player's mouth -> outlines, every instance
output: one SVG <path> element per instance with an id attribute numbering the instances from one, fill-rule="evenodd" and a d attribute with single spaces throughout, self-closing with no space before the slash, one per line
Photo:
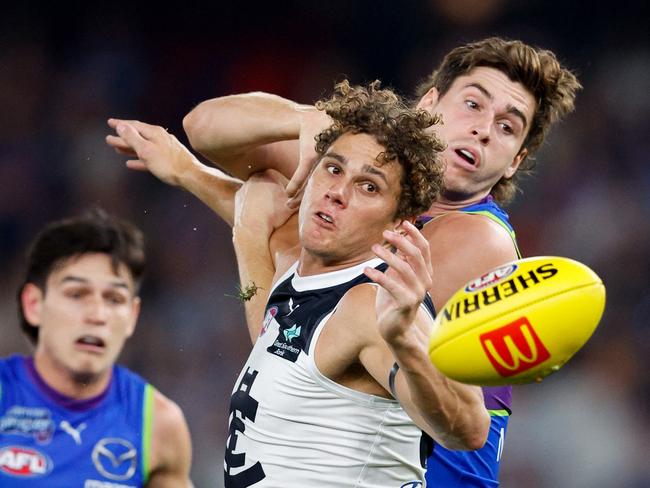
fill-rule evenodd
<path id="1" fill-rule="evenodd" d="M 318 210 L 315 214 L 315 219 L 317 223 L 321 226 L 328 228 L 332 228 L 336 227 L 334 221 L 334 217 L 329 214 Z"/>
<path id="2" fill-rule="evenodd" d="M 476 169 L 480 166 L 480 157 L 479 153 L 472 148 L 461 147 L 454 149 L 454 153 L 459 157 L 457 158 L 464 162 L 463 166 Z"/>
<path id="3" fill-rule="evenodd" d="M 84 335 L 77 339 L 76 343 L 75 341 L 76 348 L 87 352 L 96 353 L 102 353 L 106 348 L 106 344 L 104 340 L 99 337 L 91 335 Z"/>

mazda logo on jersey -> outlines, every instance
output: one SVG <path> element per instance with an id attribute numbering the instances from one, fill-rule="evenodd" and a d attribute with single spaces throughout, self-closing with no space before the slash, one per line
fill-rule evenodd
<path id="1" fill-rule="evenodd" d="M 93 447 L 92 457 L 93 463 L 100 474 L 111 480 L 126 480 L 130 478 L 134 475 L 137 465 L 137 452 L 133 445 L 128 441 L 120 438 L 103 438 Z"/>
<path id="2" fill-rule="evenodd" d="M 18 446 L 8 446 L 0 449 L 0 472 L 17 477 L 32 477 L 46 475 L 52 468 L 52 462 L 49 457 L 37 450 Z"/>

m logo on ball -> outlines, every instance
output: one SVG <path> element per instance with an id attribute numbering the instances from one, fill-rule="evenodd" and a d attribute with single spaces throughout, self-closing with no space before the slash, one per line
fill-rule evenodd
<path id="1" fill-rule="evenodd" d="M 484 351 L 491 363 L 500 375 L 504 377 L 513 376 L 534 367 L 550 358 L 550 354 L 542 342 L 529 321 L 526 317 L 522 317 L 506 325 L 480 335 L 479 338 Z"/>

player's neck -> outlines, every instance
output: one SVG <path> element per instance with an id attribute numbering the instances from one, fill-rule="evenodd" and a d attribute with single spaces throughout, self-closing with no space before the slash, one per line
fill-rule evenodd
<path id="1" fill-rule="evenodd" d="M 34 367 L 41 380 L 48 386 L 60 394 L 75 400 L 86 400 L 97 396 L 103 393 L 108 386 L 111 378 L 111 371 L 98 375 L 92 375 L 76 374 L 66 368 L 47 355 L 37 350 L 34 356 Z"/>
<path id="2" fill-rule="evenodd" d="M 302 277 L 332 272 L 351 267 L 377 257 L 370 251 L 361 255 L 346 258 L 337 258 L 318 255 L 311 253 L 303 248 L 300 254 L 297 272 Z"/>

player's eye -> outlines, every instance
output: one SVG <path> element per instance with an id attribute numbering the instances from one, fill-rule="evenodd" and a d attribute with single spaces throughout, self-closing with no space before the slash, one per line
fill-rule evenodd
<path id="1" fill-rule="evenodd" d="M 507 134 L 513 134 L 514 132 L 514 130 L 512 126 L 507 122 L 502 122 L 499 124 L 502 130 Z"/>
<path id="2" fill-rule="evenodd" d="M 116 305 L 126 303 L 127 299 L 123 294 L 115 292 L 116 293 L 109 293 L 105 295 L 105 299 L 110 303 Z"/>
<path id="3" fill-rule="evenodd" d="M 73 288 L 72 288 L 65 290 L 64 294 L 66 297 L 74 299 L 80 299 L 84 297 L 87 293 L 84 289 Z"/>
<path id="4" fill-rule="evenodd" d="M 331 163 L 329 164 L 327 164 L 326 169 L 330 174 L 334 174 L 334 175 L 342 173 L 341 172 L 341 170 L 339 166 L 335 164 Z"/>
<path id="5" fill-rule="evenodd" d="M 370 182 L 366 182 L 361 185 L 361 188 L 365 191 L 369 193 L 374 193 L 378 191 L 377 187 L 374 183 Z"/>
<path id="6" fill-rule="evenodd" d="M 473 110 L 475 110 L 479 108 L 479 104 L 476 101 L 469 99 L 464 101 L 467 107 Z"/>

